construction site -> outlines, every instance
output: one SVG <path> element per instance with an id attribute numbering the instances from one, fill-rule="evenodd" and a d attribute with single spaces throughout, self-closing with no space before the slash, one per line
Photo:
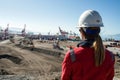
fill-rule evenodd
<path id="1" fill-rule="evenodd" d="M 4 80 L 2 79 L 6 78 L 1 76 L 7 76 L 8 79 L 13 80 L 46 80 L 60 80 L 61 70 L 61 64 L 64 57 L 65 50 L 62 49 L 66 47 L 66 46 L 61 47 L 61 49 L 57 47 L 53 46 L 54 41 L 42 41 L 42 42 L 38 40 L 33 40 L 33 44 L 29 43 L 29 41 L 24 39 L 25 38 L 18 37 L 14 38 L 14 41 L 10 39 L 11 40 L 5 40 L 0 42 L 0 73 L 1 77 L 0 80 Z M 64 42 L 60 42 L 60 44 L 64 44 Z"/>
<path id="2" fill-rule="evenodd" d="M 25 26 L 24 28 L 21 32 L 21 34 L 13 34 L 9 33 L 8 27 L 1 33 L 0 40 L 1 38 L 0 45 L 0 80 L 60 80 L 61 74 L 62 61 L 63 61 L 65 54 L 70 48 L 71 47 L 76 47 L 76 45 L 81 41 L 77 39 L 76 38 L 74 34 L 74 40 L 73 37 L 71 39 L 65 36 L 68 35 L 68 32 L 63 31 L 59 26 L 59 29 L 61 34 L 59 37 L 54 35 L 27 35 L 25 31 Z M 119 41 L 117 42 L 111 41 L 113 42 L 108 41 L 104 41 L 104 44 L 106 48 L 114 53 L 115 57 L 115 76 L 114 80 L 120 80 L 120 50 Z"/>
<path id="3" fill-rule="evenodd" d="M 75 47 L 78 42 L 68 41 L 59 41 L 59 44 L 61 45 L 56 45 L 60 47 L 58 48 L 53 45 L 55 41 L 49 40 L 42 41 L 38 40 L 32 40 L 32 45 L 30 41 L 31 40 L 27 40 L 22 37 L 17 36 L 11 39 L 5 40 L 0 42 L 0 80 L 60 80 L 61 74 L 61 65 L 66 51 L 69 50 L 69 46 L 73 46 Z M 118 54 L 120 53 L 120 49 L 115 47 L 108 47 L 109 50 L 112 50 L 115 55 L 116 60 L 115 65 L 115 79 L 113 80 L 120 80 L 120 56 L 116 54 Z"/>

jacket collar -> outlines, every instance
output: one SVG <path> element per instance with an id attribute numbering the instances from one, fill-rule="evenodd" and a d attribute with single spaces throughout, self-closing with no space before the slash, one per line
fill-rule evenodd
<path id="1" fill-rule="evenodd" d="M 92 46 L 94 41 L 96 40 L 92 39 L 86 39 L 88 40 L 84 40 L 76 45 L 78 46 L 76 47 L 82 47 L 80 46 L 85 47 L 91 47 Z"/>

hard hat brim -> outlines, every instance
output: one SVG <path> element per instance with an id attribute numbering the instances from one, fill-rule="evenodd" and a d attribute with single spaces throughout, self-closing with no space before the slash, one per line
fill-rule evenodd
<path id="1" fill-rule="evenodd" d="M 85 25 L 81 26 L 76 26 L 76 28 L 87 27 L 104 27 L 103 23 L 102 25 L 97 26 L 99 25 L 96 25 L 92 26 L 94 25 L 90 26 L 83 26 Z"/>

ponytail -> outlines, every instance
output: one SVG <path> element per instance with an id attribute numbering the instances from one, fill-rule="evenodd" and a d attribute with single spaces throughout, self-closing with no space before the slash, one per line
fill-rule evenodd
<path id="1" fill-rule="evenodd" d="M 94 52 L 95 65 L 98 66 L 100 66 L 103 62 L 105 58 L 105 50 L 103 45 L 102 40 L 99 34 L 95 37 L 95 40 L 93 44 Z"/>
<path id="2" fill-rule="evenodd" d="M 103 62 L 105 58 L 105 51 L 103 43 L 101 38 L 99 34 L 100 30 L 100 27 L 89 27 L 87 28 L 80 28 L 80 31 L 85 38 L 86 39 L 92 39 L 96 40 L 94 41 L 92 46 L 90 46 L 94 48 L 94 54 L 95 66 L 100 66 Z M 93 32 L 97 33 L 95 34 L 90 34 Z"/>

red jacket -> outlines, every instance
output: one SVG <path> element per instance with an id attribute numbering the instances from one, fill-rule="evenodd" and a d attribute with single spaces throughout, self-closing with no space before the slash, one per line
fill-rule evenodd
<path id="1" fill-rule="evenodd" d="M 94 56 L 94 52 L 93 48 L 85 47 L 76 47 L 78 48 L 74 48 L 74 50 L 75 58 L 76 58 L 74 62 L 71 61 L 70 55 L 70 51 L 67 52 L 65 56 L 64 60 L 62 64 L 62 71 L 61 80 L 113 80 L 114 74 L 114 65 L 115 59 L 114 61 L 114 56 L 112 56 L 111 52 L 110 52 L 107 50 L 105 50 L 105 59 L 102 65 L 98 67 L 95 66 Z"/>

